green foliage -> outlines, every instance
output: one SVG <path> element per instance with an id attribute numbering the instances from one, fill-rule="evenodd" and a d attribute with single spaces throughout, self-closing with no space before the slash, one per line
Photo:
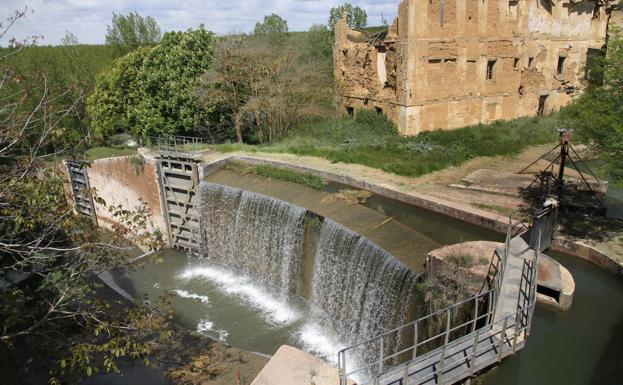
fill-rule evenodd
<path id="1" fill-rule="evenodd" d="M 110 46 L 76 45 L 71 44 L 57 47 L 46 46 L 40 47 L 34 46 L 23 49 L 19 54 L 7 56 L 0 64 L 0 70 L 4 74 L 17 74 L 0 89 L 0 97 L 5 100 L 20 91 L 24 99 L 17 107 L 23 112 L 32 111 L 46 94 L 49 98 L 46 108 L 49 112 L 49 119 L 59 119 L 58 128 L 52 134 L 51 140 L 46 142 L 45 151 L 57 151 L 76 147 L 82 142 L 91 140 L 90 126 L 86 106 L 86 96 L 91 93 L 95 85 L 95 74 L 103 70 L 114 60 L 115 52 Z M 30 142 L 38 139 L 37 133 L 43 129 L 43 121 L 39 120 L 33 123 L 39 128 L 31 130 Z M 8 48 L 0 49 L 0 57 L 10 52 Z M 68 107 L 73 107 L 67 111 Z"/>
<path id="2" fill-rule="evenodd" d="M 273 13 L 273 14 L 265 16 L 263 22 L 257 22 L 255 26 L 254 33 L 255 35 L 260 36 L 266 38 L 275 43 L 282 43 L 286 39 L 288 31 L 288 25 L 286 20 L 282 18 L 278 15 Z"/>
<path id="3" fill-rule="evenodd" d="M 330 63 L 332 68 L 333 42 L 334 38 L 328 27 L 324 25 L 314 24 L 305 35 L 304 46 L 304 50 L 312 57 L 322 60 L 326 63 Z"/>
<path id="4" fill-rule="evenodd" d="M 425 132 L 415 137 L 407 137 L 397 136 L 391 123 L 382 115 L 358 111 L 355 118 L 345 117 L 334 119 L 318 119 L 299 125 L 292 135 L 277 142 L 261 146 L 247 146 L 223 145 L 216 147 L 222 151 L 256 151 L 316 156 L 336 162 L 361 164 L 403 176 L 418 176 L 452 166 L 458 166 L 470 159 L 480 156 L 510 155 L 515 154 L 532 145 L 554 143 L 557 139 L 556 129 L 560 123 L 557 115 L 538 118 L 523 118 L 510 121 L 502 121 L 487 125 L 480 125 L 454 130 Z"/>
<path id="5" fill-rule="evenodd" d="M 291 170 L 282 169 L 264 165 L 259 165 L 254 168 L 253 172 L 257 175 L 266 177 L 290 182 L 306 186 L 316 190 L 323 190 L 327 183 L 325 180 L 319 177 Z"/>
<path id="6" fill-rule="evenodd" d="M 331 8 L 328 23 L 329 28 L 334 32 L 335 24 L 344 16 L 342 15 L 346 14 L 348 24 L 351 29 L 363 29 L 367 24 L 367 14 L 365 10 L 358 6 L 354 6 L 349 3 L 345 3 L 345 4 Z"/>
<path id="7" fill-rule="evenodd" d="M 588 72 L 593 79 L 598 78 L 601 82 L 592 82 L 583 95 L 568 108 L 563 111 L 564 120 L 580 139 L 593 148 L 605 161 L 608 174 L 612 181 L 618 184 L 623 183 L 623 36 L 620 30 L 612 29 L 608 44 L 607 55 L 601 60 L 595 60 Z"/>
<path id="8" fill-rule="evenodd" d="M 279 168 L 268 165 L 259 165 L 255 166 L 239 162 L 232 162 L 227 164 L 224 168 L 233 171 L 243 174 L 252 174 L 265 177 L 294 183 L 306 186 L 316 190 L 323 190 L 327 183 L 327 181 L 319 177 L 305 173 L 293 170 Z"/>
<path id="9" fill-rule="evenodd" d="M 35 90 L 39 102 L 32 106 L 29 96 L 33 83 L 23 80 L 27 77 L 14 70 L 20 66 L 6 66 L 4 60 L 9 56 L 12 64 L 25 65 L 21 56 L 50 51 L 7 48 L 0 57 L 1 78 L 0 87 L 0 155 L 0 279 L 5 283 L 0 290 L 0 345 L 5 355 L 11 355 L 15 346 L 49 346 L 46 358 L 58 361 L 59 374 L 69 375 L 68 371 L 92 375 L 102 362 L 106 370 L 114 369 L 117 358 L 145 358 L 151 350 L 144 337 L 154 334 L 165 337 L 169 335 L 167 322 L 170 312 L 159 309 L 113 307 L 97 299 L 95 276 L 106 270 L 126 266 L 128 241 L 152 250 L 162 247 L 162 241 L 146 231 L 149 211 L 144 203 L 136 208 L 107 207 L 116 222 L 108 239 L 103 240 L 99 229 L 90 217 L 76 214 L 66 200 L 64 175 L 43 166 L 47 149 L 56 147 L 52 140 L 70 144 L 62 116 L 76 109 L 75 103 L 62 106 L 59 95 Z M 24 13 L 18 13 L 7 20 L 8 27 L 0 32 L 0 39 Z M 46 69 L 55 70 L 46 64 L 38 68 L 41 79 L 53 78 L 46 74 Z M 83 194 L 90 195 L 106 209 L 106 203 L 89 189 Z M 61 383 L 60 379 L 52 378 L 50 383 Z M 72 46 L 65 49 L 80 49 L 80 46 Z M 70 88 L 74 85 L 67 82 L 66 87 Z"/>
<path id="10" fill-rule="evenodd" d="M 471 257 L 468 255 L 452 255 L 447 258 L 448 262 L 455 265 L 455 266 L 463 268 L 468 268 L 472 267 L 475 263 L 473 262 Z"/>
<path id="11" fill-rule="evenodd" d="M 322 93 L 327 89 L 319 87 L 310 87 L 309 84 L 320 85 L 326 80 L 326 74 L 318 70 L 315 60 L 311 60 L 301 52 L 300 48 L 290 42 L 282 45 L 276 45 L 267 40 L 253 36 L 232 36 L 224 39 L 218 45 L 212 70 L 205 74 L 197 93 L 207 108 L 220 113 L 219 122 L 226 122 L 232 128 L 239 143 L 244 141 L 264 143 L 286 136 L 298 122 L 307 117 L 318 113 L 318 106 L 325 98 Z"/>
<path id="12" fill-rule="evenodd" d="M 167 32 L 158 45 L 139 49 L 117 60 L 109 69 L 98 76 L 96 89 L 87 102 L 94 129 L 103 138 L 122 131 L 129 132 L 138 137 L 165 135 L 171 135 L 193 131 L 196 127 L 206 122 L 210 111 L 200 106 L 193 92 L 202 74 L 211 67 L 215 35 L 203 29 L 197 29 L 184 32 Z"/>
<path id="13" fill-rule="evenodd" d="M 141 16 L 136 12 L 132 12 L 127 15 L 117 14 L 113 13 L 112 20 L 112 26 L 107 26 L 106 44 L 114 46 L 122 53 L 126 53 L 141 46 L 157 44 L 161 38 L 161 31 L 155 19 L 149 16 L 145 17 Z"/>
<path id="14" fill-rule="evenodd" d="M 116 60 L 111 67 L 98 75 L 95 89 L 88 99 L 87 108 L 91 121 L 94 137 L 100 141 L 115 134 L 126 131 L 132 131 L 137 124 L 135 110 L 138 106 L 139 98 L 143 96 L 140 87 L 138 76 L 143 67 L 143 63 L 147 55 L 152 49 L 151 47 L 142 47 Z"/>

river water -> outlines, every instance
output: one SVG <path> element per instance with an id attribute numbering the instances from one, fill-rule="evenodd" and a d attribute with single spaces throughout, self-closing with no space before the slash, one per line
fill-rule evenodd
<path id="1" fill-rule="evenodd" d="M 335 362 L 337 352 L 346 345 L 340 338 L 314 322 L 309 304 L 298 296 L 291 295 L 286 298 L 260 284 L 251 277 L 232 273 L 226 269 L 212 265 L 206 260 L 188 257 L 183 253 L 169 250 L 161 253 L 162 263 L 147 262 L 131 273 L 118 272 L 113 276 L 117 284 L 137 299 L 146 294 L 153 300 L 167 290 L 177 294 L 173 300 L 177 321 L 188 328 L 198 331 L 242 349 L 272 354 L 284 343 L 295 346 Z M 589 263 L 563 255 L 551 255 L 569 269 L 576 281 L 576 292 L 573 306 L 568 313 L 538 307 L 534 316 L 532 332 L 525 349 L 485 375 L 482 380 L 488 385 L 623 384 L 623 282 Z M 501 240 L 499 235 L 452 219 L 381 197 L 372 197 L 365 205 L 423 233 L 440 245 L 478 239 L 487 240 Z"/>

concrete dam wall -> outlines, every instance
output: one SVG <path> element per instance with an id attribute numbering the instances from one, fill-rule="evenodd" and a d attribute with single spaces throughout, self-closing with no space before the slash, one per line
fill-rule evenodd
<path id="1" fill-rule="evenodd" d="M 349 344 L 356 343 L 403 324 L 419 302 L 416 287 L 420 274 L 408 268 L 394 257 L 367 239 L 328 219 L 323 218 L 307 210 L 267 196 L 203 181 L 200 186 L 198 212 L 200 224 L 201 256 L 217 266 L 250 276 L 282 296 L 295 295 L 305 298 L 313 308 L 312 316 L 319 324 Z"/>

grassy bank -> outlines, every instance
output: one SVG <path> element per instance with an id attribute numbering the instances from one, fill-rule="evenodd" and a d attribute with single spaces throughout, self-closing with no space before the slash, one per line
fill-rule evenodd
<path id="1" fill-rule="evenodd" d="M 520 152 L 529 146 L 555 142 L 557 138 L 556 129 L 559 125 L 558 114 L 537 118 L 523 118 L 510 121 L 502 121 L 487 125 L 478 125 L 456 130 L 427 132 L 414 137 L 408 138 L 396 135 L 393 125 L 384 118 L 373 112 L 361 111 L 353 118 L 348 117 L 318 120 L 300 125 L 292 135 L 280 141 L 265 145 L 221 144 L 213 148 L 223 152 L 237 151 L 286 153 L 315 156 L 337 162 L 361 164 L 403 176 L 418 176 L 453 166 L 457 166 L 472 158 L 482 156 L 512 155 Z"/>
<path id="2" fill-rule="evenodd" d="M 319 177 L 295 171 L 282 169 L 274 167 L 263 165 L 254 166 L 241 163 L 230 163 L 224 168 L 245 174 L 252 174 L 269 178 L 290 182 L 306 186 L 316 190 L 323 190 L 327 183 L 328 182 Z"/>

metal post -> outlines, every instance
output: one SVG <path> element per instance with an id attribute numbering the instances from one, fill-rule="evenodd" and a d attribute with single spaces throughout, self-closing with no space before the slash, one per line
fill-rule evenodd
<path id="1" fill-rule="evenodd" d="M 567 156 L 568 156 L 568 148 L 570 140 L 570 134 L 568 130 L 562 130 L 561 133 L 561 150 L 560 157 L 561 157 L 558 176 L 558 197 L 560 202 L 563 193 L 564 181 L 564 174 Z"/>
<path id="2" fill-rule="evenodd" d="M 340 381 L 340 385 L 347 385 L 347 381 L 346 372 L 347 371 L 346 364 L 346 352 L 344 351 L 339 352 L 342 356 L 341 362 L 342 366 L 341 365 Z"/>
<path id="3" fill-rule="evenodd" d="M 470 365 L 470 373 L 472 377 L 474 375 L 476 360 L 477 356 L 477 352 L 479 340 L 479 333 L 475 333 L 473 343 L 472 351 L 472 355 Z"/>
<path id="4" fill-rule="evenodd" d="M 504 320 L 503 327 L 500 333 L 499 343 L 498 354 L 498 362 L 501 362 L 503 346 L 506 335 L 508 317 L 507 316 Z"/>
<path id="5" fill-rule="evenodd" d="M 379 374 L 383 372 L 384 363 L 384 338 L 382 335 L 379 340 L 380 357 L 379 362 Z"/>
<path id="6" fill-rule="evenodd" d="M 475 296 L 474 299 L 474 316 L 472 328 L 472 333 L 475 332 L 476 328 L 477 321 L 478 317 L 478 296 Z"/>
<path id="7" fill-rule="evenodd" d="M 414 322 L 414 346 L 412 354 L 412 359 L 415 360 L 417 356 L 418 342 L 419 338 L 418 333 L 418 321 Z"/>

